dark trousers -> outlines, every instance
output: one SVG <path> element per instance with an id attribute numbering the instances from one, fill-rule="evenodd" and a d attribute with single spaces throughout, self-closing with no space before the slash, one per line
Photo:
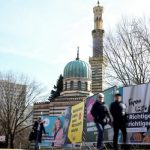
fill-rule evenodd
<path id="1" fill-rule="evenodd" d="M 102 124 L 98 123 L 96 123 L 96 125 L 98 132 L 97 146 L 98 149 L 102 149 L 104 145 L 103 145 L 104 131 L 104 126 Z"/>
<path id="2" fill-rule="evenodd" d="M 39 149 L 38 145 L 39 147 L 38 142 L 39 144 L 40 135 L 40 131 L 37 131 L 36 135 L 35 146 L 35 150 L 38 150 Z"/>
<path id="3" fill-rule="evenodd" d="M 115 150 L 119 149 L 117 147 L 118 140 L 118 136 L 119 130 L 121 130 L 123 137 L 123 142 L 125 145 L 127 136 L 126 127 L 125 123 L 120 124 L 116 123 L 114 125 L 114 132 L 113 145 Z"/>

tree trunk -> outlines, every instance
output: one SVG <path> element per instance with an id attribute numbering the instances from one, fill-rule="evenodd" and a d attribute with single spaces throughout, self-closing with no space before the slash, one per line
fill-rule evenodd
<path id="1" fill-rule="evenodd" d="M 10 134 L 8 132 L 8 143 L 7 148 L 11 148 L 10 145 Z"/>
<path id="2" fill-rule="evenodd" d="M 8 134 L 7 139 L 7 148 L 12 148 L 13 150 L 14 146 L 14 134 L 10 134 L 12 133 Z"/>
<path id="3" fill-rule="evenodd" d="M 15 135 L 11 134 L 10 139 L 10 148 L 12 148 L 13 150 L 14 146 L 14 136 Z"/>

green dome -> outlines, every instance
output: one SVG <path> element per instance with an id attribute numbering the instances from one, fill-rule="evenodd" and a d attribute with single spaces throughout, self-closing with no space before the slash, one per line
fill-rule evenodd
<path id="1" fill-rule="evenodd" d="M 77 59 L 76 60 L 69 62 L 64 69 L 64 78 L 78 77 L 91 78 L 91 72 L 89 64 L 81 60 Z"/>

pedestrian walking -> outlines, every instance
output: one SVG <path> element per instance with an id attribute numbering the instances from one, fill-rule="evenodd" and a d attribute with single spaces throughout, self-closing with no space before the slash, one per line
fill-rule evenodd
<path id="1" fill-rule="evenodd" d="M 121 95 L 118 93 L 116 94 L 115 95 L 115 101 L 111 104 L 110 109 L 111 114 L 113 118 L 113 125 L 114 131 L 113 144 L 114 150 L 118 150 L 118 144 L 117 146 L 118 139 L 118 134 L 120 129 L 121 131 L 123 136 L 124 148 L 125 150 L 126 138 L 127 134 L 126 130 L 127 116 L 126 110 L 126 106 L 122 101 Z"/>
<path id="2" fill-rule="evenodd" d="M 35 150 L 39 149 L 38 148 L 38 143 L 41 143 L 42 136 L 43 132 L 45 134 L 46 133 L 45 130 L 43 123 L 40 117 L 39 117 L 37 121 L 36 120 L 33 126 L 33 130 L 35 135 Z"/>
<path id="3" fill-rule="evenodd" d="M 97 100 L 94 104 L 91 110 L 91 113 L 94 119 L 94 121 L 96 125 L 98 132 L 97 147 L 98 150 L 102 150 L 104 147 L 103 141 L 104 135 L 104 126 L 110 122 L 111 120 L 111 118 L 108 107 L 106 105 L 104 102 L 104 95 L 103 93 L 99 93 L 98 95 L 98 99 Z"/>

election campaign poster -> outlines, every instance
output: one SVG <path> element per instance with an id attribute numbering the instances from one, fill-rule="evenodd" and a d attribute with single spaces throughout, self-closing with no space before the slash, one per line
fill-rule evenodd
<path id="1" fill-rule="evenodd" d="M 64 117 L 62 116 L 58 117 L 54 116 L 42 116 L 42 119 L 44 123 L 44 126 L 46 134 L 42 136 L 42 142 L 40 143 L 39 144 L 40 147 L 44 147 L 48 148 L 53 147 L 62 147 L 64 145 L 65 139 L 64 124 Z"/>
<path id="2" fill-rule="evenodd" d="M 82 102 L 76 105 L 72 106 L 71 111 L 71 118 L 69 127 L 68 132 L 68 137 L 71 143 L 78 143 L 82 142 L 83 125 L 84 113 L 84 102 Z"/>
<path id="3" fill-rule="evenodd" d="M 71 119 L 71 108 L 73 107 L 69 106 L 71 107 L 67 107 L 64 114 L 64 131 L 65 135 L 64 133 L 65 138 L 64 136 L 65 142 L 64 144 L 66 148 L 67 147 L 69 143 L 70 145 L 71 143 L 71 142 L 69 138 L 68 137 L 68 132 Z"/>
<path id="4" fill-rule="evenodd" d="M 127 107 L 128 118 L 127 129 L 127 133 L 128 139 L 127 137 L 127 142 L 130 143 L 135 144 L 133 143 L 144 144 L 150 144 L 150 83 L 146 83 L 148 84 L 143 84 L 134 86 L 124 87 L 123 90 L 123 100 Z"/>
<path id="5" fill-rule="evenodd" d="M 84 140 L 87 142 L 95 142 L 96 140 L 97 133 L 97 129 L 93 120 L 93 115 L 92 117 L 91 111 L 92 107 L 95 102 L 97 98 L 97 95 L 93 95 L 95 96 L 92 96 L 88 98 L 87 97 L 86 104 L 86 121 L 84 125 L 85 134 L 84 137 L 85 135 Z"/>
<path id="6" fill-rule="evenodd" d="M 42 136 L 42 143 L 38 143 L 41 148 L 48 148 L 55 147 L 59 148 L 66 147 L 70 147 L 72 143 L 78 143 L 82 142 L 83 125 L 84 111 L 84 102 L 82 102 L 78 104 L 70 107 L 67 107 L 63 115 L 64 116 L 55 117 L 57 116 L 42 116 L 42 120 L 44 123 L 44 127 L 46 132 L 47 133 Z"/>

